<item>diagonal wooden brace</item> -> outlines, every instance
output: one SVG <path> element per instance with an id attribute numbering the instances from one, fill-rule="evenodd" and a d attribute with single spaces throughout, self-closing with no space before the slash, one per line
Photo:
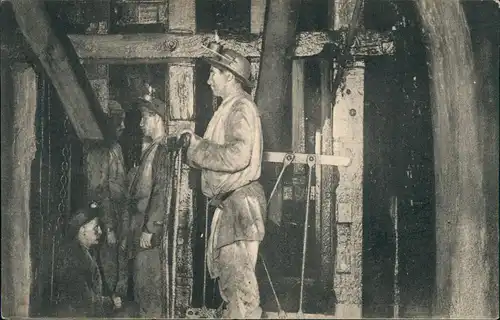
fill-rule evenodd
<path id="1" fill-rule="evenodd" d="M 316 157 L 316 165 L 322 165 L 345 166 L 349 166 L 351 163 L 351 158 L 339 156 L 329 155 L 306 154 L 298 153 L 292 153 L 295 157 L 292 163 L 304 164 L 308 164 L 307 160 L 310 155 Z M 282 163 L 285 156 L 290 153 L 280 152 L 263 152 L 263 162 Z"/>

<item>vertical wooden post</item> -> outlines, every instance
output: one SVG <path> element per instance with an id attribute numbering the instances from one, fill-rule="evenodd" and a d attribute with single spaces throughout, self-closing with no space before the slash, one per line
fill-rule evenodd
<path id="1" fill-rule="evenodd" d="M 181 195 L 179 225 L 177 244 L 176 293 L 176 299 L 174 308 L 176 317 L 183 317 L 187 309 L 191 304 L 193 285 L 193 260 L 192 243 L 194 212 L 193 192 L 189 185 L 189 169 L 188 165 L 183 165 L 182 187 L 179 191 Z M 168 62 L 166 72 L 166 98 L 169 117 L 168 134 L 173 135 L 185 128 L 195 129 L 195 111 L 194 107 L 195 99 L 195 63 L 188 59 L 182 61 Z M 169 0 L 168 24 L 166 29 L 170 32 L 191 33 L 196 32 L 196 0 Z"/>
<path id="2" fill-rule="evenodd" d="M 254 86 L 251 93 L 253 99 L 255 99 L 256 89 L 258 80 L 260 63 L 260 59 L 256 58 L 254 58 L 250 60 L 251 66 L 251 79 L 254 85 Z"/>
<path id="3" fill-rule="evenodd" d="M 364 106 L 364 62 L 356 61 L 351 69 L 347 70 L 345 74 L 345 90 L 332 94 L 337 95 L 332 114 L 333 140 L 333 152 L 337 155 L 350 156 L 353 162 L 347 167 L 339 167 L 339 183 L 336 193 L 336 214 L 337 224 L 334 286 L 337 300 L 336 317 L 341 318 L 359 318 L 362 314 L 362 257 L 363 227 L 362 223 L 363 211 L 363 116 Z M 329 0 L 330 14 L 330 29 L 338 30 L 346 30 L 353 16 L 356 0 Z"/>
<path id="4" fill-rule="evenodd" d="M 2 100 L 2 123 L 5 116 L 11 116 L 8 122 L 8 136 L 5 138 L 2 124 L 2 167 L 6 166 L 9 170 L 2 171 L 2 315 L 14 317 L 29 317 L 29 310 L 31 279 L 30 241 L 29 237 L 31 173 L 31 164 L 36 152 L 35 122 L 36 104 L 36 75 L 33 69 L 28 64 L 15 64 L 11 67 L 12 79 L 12 101 Z M 2 78 L 2 86 L 6 80 Z"/>
<path id="5" fill-rule="evenodd" d="M 104 113 L 108 114 L 109 88 L 109 64 L 90 63 L 84 65 L 88 79 L 103 109 Z M 84 22 L 87 27 L 85 33 L 88 34 L 107 34 L 109 29 L 110 21 L 110 11 L 111 9 L 109 1 L 96 2 L 93 12 L 98 12 L 97 16 L 86 17 Z M 78 7 L 72 10 L 83 10 L 83 7 Z"/>
<path id="6" fill-rule="evenodd" d="M 292 152 L 305 153 L 306 149 L 305 137 L 306 135 L 305 129 L 304 90 L 304 73 L 305 61 L 302 59 L 292 61 Z M 305 173 L 305 165 L 294 164 L 293 169 L 294 174 L 293 179 L 293 195 L 295 201 L 306 201 L 303 197 L 305 193 L 306 178 Z M 292 199 L 284 199 L 288 201 Z"/>
<path id="7" fill-rule="evenodd" d="M 264 20 L 266 5 L 266 0 L 251 0 L 251 23 L 250 32 L 253 34 L 259 34 L 263 32 L 264 24 Z"/>
<path id="8" fill-rule="evenodd" d="M 168 0 L 168 26 L 167 30 L 170 32 L 189 33 L 196 33 L 196 0 Z"/>
<path id="9" fill-rule="evenodd" d="M 319 206 L 317 212 L 320 221 L 317 226 L 318 230 L 317 237 L 319 241 L 321 260 L 321 279 L 323 280 L 324 290 L 329 292 L 327 296 L 333 297 L 333 288 L 336 238 L 335 225 L 335 194 L 338 184 L 338 168 L 330 166 L 322 166 L 317 175 L 317 185 L 322 187 L 318 189 L 316 201 Z M 318 130 L 321 138 L 316 147 L 323 155 L 333 155 L 332 116 L 332 112 L 331 93 L 330 89 L 331 83 L 331 61 L 321 60 L 320 65 L 321 79 L 320 84 L 321 100 L 321 126 Z"/>
<path id="10" fill-rule="evenodd" d="M 356 318 L 361 317 L 362 307 L 362 244 L 363 190 L 363 131 L 364 75 L 364 62 L 357 61 L 351 70 L 346 71 L 346 87 L 344 95 L 338 95 L 333 112 L 333 141 L 334 154 L 352 157 L 351 166 L 339 168 L 340 178 L 336 196 L 337 218 L 337 243 L 336 270 L 334 282 L 338 304 L 336 310 L 336 316 L 340 318 Z"/>

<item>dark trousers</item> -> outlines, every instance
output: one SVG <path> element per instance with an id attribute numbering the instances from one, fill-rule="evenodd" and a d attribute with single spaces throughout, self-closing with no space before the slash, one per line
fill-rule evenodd
<path id="1" fill-rule="evenodd" d="M 133 276 L 134 280 L 134 299 L 139 307 L 139 317 L 154 318 L 161 318 L 164 303 L 168 303 L 163 301 L 163 287 L 162 270 L 160 256 L 160 248 L 157 247 L 152 249 L 138 251 L 134 260 Z"/>

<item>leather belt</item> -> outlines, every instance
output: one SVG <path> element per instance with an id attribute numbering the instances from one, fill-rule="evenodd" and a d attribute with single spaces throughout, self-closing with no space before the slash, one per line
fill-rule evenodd
<path id="1" fill-rule="evenodd" d="M 230 191 L 225 193 L 219 194 L 210 199 L 209 204 L 209 206 L 216 207 L 220 208 L 222 203 L 236 191 L 237 189 Z"/>
<path id="2" fill-rule="evenodd" d="M 246 184 L 231 191 L 224 193 L 218 194 L 210 199 L 209 204 L 209 206 L 221 208 L 221 204 L 237 190 L 247 186 L 254 182 L 255 181 L 250 181 L 250 182 Z"/>

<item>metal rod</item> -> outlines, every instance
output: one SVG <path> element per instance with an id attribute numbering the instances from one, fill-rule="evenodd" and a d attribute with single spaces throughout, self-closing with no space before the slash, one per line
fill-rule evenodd
<path id="1" fill-rule="evenodd" d="M 164 263 L 164 269 L 165 275 L 164 281 L 165 283 L 164 288 L 164 292 L 165 296 L 164 303 L 165 303 L 164 310 L 165 315 L 170 315 L 170 308 L 169 304 L 170 300 L 170 288 L 169 281 L 170 283 L 169 274 L 171 271 L 168 267 L 169 253 L 168 255 L 169 245 L 169 236 L 168 223 L 164 223 L 164 237 L 163 241 L 164 249 L 163 247 Z M 166 206 L 165 221 L 168 221 L 171 212 L 172 194 L 172 188 L 170 185 L 167 189 L 167 195 L 166 193 L 167 201 Z M 170 169 L 167 178 L 169 183 L 172 183 L 173 174 L 172 174 L 174 170 Z M 169 162 L 167 167 L 171 166 L 170 160 L 173 158 L 169 157 Z"/>
<path id="2" fill-rule="evenodd" d="M 283 160 L 283 166 L 278 177 L 276 182 L 271 192 L 267 203 L 267 207 L 269 207 L 269 205 L 271 202 L 271 200 L 279 185 L 285 170 L 292 161 L 294 160 L 295 156 L 294 154 L 286 154 Z"/>
<path id="3" fill-rule="evenodd" d="M 172 256 L 172 293 L 171 297 L 172 301 L 171 306 L 171 318 L 175 318 L 175 307 L 176 285 L 176 270 L 177 240 L 178 218 L 180 199 L 180 194 L 182 175 L 182 148 L 177 152 L 176 163 L 177 176 L 176 174 L 177 182 L 175 196 L 174 218 L 173 229 L 173 237 L 172 241 L 173 245 Z"/>
<path id="4" fill-rule="evenodd" d="M 311 187 L 312 173 L 312 169 L 314 165 L 315 161 L 315 156 L 310 156 L 307 163 L 309 168 L 308 173 L 308 179 L 306 199 L 306 208 L 304 228 L 304 232 L 303 249 L 302 258 L 301 279 L 300 294 L 299 305 L 299 309 L 298 313 L 302 315 L 303 296 L 304 282 L 305 268 L 305 264 L 307 245 L 307 240 L 308 220 L 309 216 L 310 196 Z"/>
<path id="5" fill-rule="evenodd" d="M 208 257 L 207 253 L 208 249 L 208 224 L 209 206 L 209 202 L 208 198 L 206 198 L 205 205 L 205 216 L 204 237 L 204 259 L 203 280 L 203 288 L 202 293 L 203 291 L 202 302 L 202 308 L 206 308 L 206 286 L 207 280 L 206 282 L 207 275 Z"/>
<path id="6" fill-rule="evenodd" d="M 391 215 L 393 219 L 394 230 L 395 240 L 395 252 L 394 275 L 393 285 L 394 295 L 393 318 L 399 318 L 400 310 L 399 312 L 400 306 L 400 297 L 399 278 L 398 280 L 399 274 L 399 241 L 398 218 L 398 199 L 396 195 L 391 198 Z"/>

